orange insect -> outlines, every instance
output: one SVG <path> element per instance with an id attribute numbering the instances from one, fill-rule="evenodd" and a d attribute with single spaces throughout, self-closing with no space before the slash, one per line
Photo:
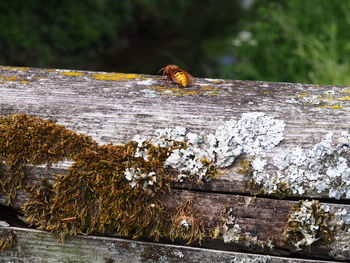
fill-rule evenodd
<path id="1" fill-rule="evenodd" d="M 179 85 L 186 87 L 186 86 L 194 81 L 194 77 L 177 66 L 175 65 L 167 65 L 166 67 L 162 68 L 159 72 L 163 71 L 163 76 L 166 76 L 168 79 L 173 81 Z"/>

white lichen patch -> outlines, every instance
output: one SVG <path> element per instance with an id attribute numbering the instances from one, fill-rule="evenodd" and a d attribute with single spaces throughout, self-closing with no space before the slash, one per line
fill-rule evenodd
<path id="1" fill-rule="evenodd" d="M 146 190 L 151 186 L 155 185 L 157 181 L 157 177 L 155 172 L 145 173 L 144 173 L 138 168 L 127 168 L 124 173 L 126 179 L 130 182 L 130 186 L 133 188 L 139 187 L 141 186 L 143 190 Z"/>
<path id="2" fill-rule="evenodd" d="M 281 142 L 283 139 L 284 122 L 265 115 L 266 114 L 254 112 L 242 114 L 241 119 L 228 121 L 219 126 L 214 134 L 202 135 L 187 131 L 185 127 L 177 126 L 174 128 L 156 129 L 152 137 L 145 138 L 137 134 L 133 139 L 137 144 L 137 148 L 135 153 L 135 157 L 140 157 L 147 161 L 149 157 L 148 148 L 151 146 L 160 147 L 169 149 L 168 156 L 164 163 L 164 167 L 174 169 L 178 171 L 178 175 L 174 180 L 180 183 L 185 178 L 190 177 L 199 181 L 205 181 L 210 179 L 208 172 L 213 168 L 223 168 L 232 165 L 236 157 L 244 153 L 252 155 L 258 154 L 262 155 Z M 253 163 L 257 170 L 262 171 L 267 161 L 258 159 Z"/>
<path id="3" fill-rule="evenodd" d="M 266 263 L 271 262 L 271 257 L 267 255 L 257 255 L 241 254 L 241 253 L 231 257 L 229 263 Z"/>
<path id="4" fill-rule="evenodd" d="M 258 238 L 242 231 L 242 230 L 238 224 L 234 224 L 233 226 L 225 224 L 224 224 L 221 230 L 224 243 L 231 243 L 239 245 L 243 245 L 246 247 L 252 247 L 269 248 L 273 248 L 272 242 L 268 240 L 264 241 L 258 240 Z"/>
<path id="5" fill-rule="evenodd" d="M 190 229 L 191 225 L 191 223 L 184 219 L 184 221 L 183 219 L 180 223 L 180 227 L 181 227 L 186 231 L 188 231 Z"/>
<path id="6" fill-rule="evenodd" d="M 252 246 L 256 247 L 265 248 L 273 248 L 273 244 L 272 244 L 271 240 L 262 241 L 258 240 L 257 236 L 253 236 L 248 232 L 243 232 L 239 224 L 235 223 L 236 219 L 235 214 L 234 216 L 231 208 L 227 210 L 225 222 L 222 226 L 218 228 L 219 233 L 215 234 L 216 238 L 221 235 L 224 243 L 232 243 L 238 245 L 243 245 L 247 247 L 252 247 Z"/>
<path id="7" fill-rule="evenodd" d="M 184 256 L 184 255 L 181 251 L 177 250 L 176 250 L 172 252 L 172 255 L 176 256 L 174 257 L 183 258 Z"/>
<path id="8" fill-rule="evenodd" d="M 141 157 L 145 160 L 148 160 L 148 146 L 151 145 L 158 147 L 170 148 L 171 150 L 168 157 L 164 163 L 164 166 L 177 170 L 178 172 L 177 178 L 173 178 L 177 181 L 181 182 L 185 178 L 190 176 L 198 181 L 206 179 L 206 175 L 209 167 L 210 167 L 211 157 L 206 148 L 203 142 L 204 141 L 202 137 L 195 133 L 187 132 L 184 127 L 177 126 L 174 128 L 157 129 L 152 137 L 147 139 L 138 135 L 134 137 L 133 141 L 137 142 L 137 147 L 135 157 Z"/>
<path id="9" fill-rule="evenodd" d="M 179 126 L 174 127 L 176 128 L 172 128 L 158 129 L 156 130 L 153 137 L 152 137 L 150 142 L 154 145 L 162 147 L 169 147 L 173 146 L 176 142 L 185 142 L 186 138 L 186 128 Z"/>
<path id="10" fill-rule="evenodd" d="M 231 120 L 219 126 L 215 133 L 208 136 L 209 144 L 211 148 L 210 150 L 215 158 L 216 162 L 219 167 L 227 167 L 233 164 L 234 160 L 244 152 L 253 156 L 258 154 L 263 155 L 277 145 L 284 139 L 283 132 L 286 124 L 281 120 L 277 120 L 260 112 L 244 113 L 239 121 Z"/>
<path id="11" fill-rule="evenodd" d="M 227 225 L 224 225 L 223 228 L 223 239 L 225 243 L 239 243 L 239 242 L 241 238 L 241 234 L 242 232 L 240 226 L 237 224 L 233 225 L 235 226 L 229 228 Z"/>
<path id="12" fill-rule="evenodd" d="M 198 147 L 192 146 L 182 149 L 177 149 L 173 150 L 169 157 L 166 159 L 165 165 L 175 169 L 179 171 L 178 180 L 180 182 L 189 175 L 190 176 L 196 176 L 200 182 L 200 180 L 204 179 L 208 169 L 206 164 L 201 160 L 207 160 L 208 156 L 206 151 Z"/>
<path id="13" fill-rule="evenodd" d="M 344 235 L 348 230 L 349 226 L 343 219 L 348 215 L 345 209 L 336 210 L 328 205 L 321 205 L 318 201 L 314 200 L 310 201 L 306 200 L 307 201 L 300 201 L 298 205 L 292 209 L 293 211 L 290 215 L 287 222 L 284 233 L 287 241 L 293 244 L 298 251 L 304 247 L 308 247 L 317 242 L 325 244 L 332 243 L 333 245 L 337 243 L 336 238 L 339 235 Z"/>
<path id="14" fill-rule="evenodd" d="M 322 141 L 310 149 L 305 149 L 298 147 L 288 152 L 281 152 L 273 158 L 273 162 L 266 165 L 273 170 L 278 170 L 275 172 L 269 172 L 261 169 L 262 160 L 256 159 L 253 163 L 253 179 L 255 183 L 261 185 L 266 193 L 275 193 L 278 189 L 278 185 L 282 183 L 286 184 L 293 194 L 298 195 L 310 194 L 327 195 L 331 198 L 339 199 L 342 198 L 350 198 L 350 136 L 347 132 L 343 132 L 339 137 L 337 146 L 333 146 L 333 133 L 328 133 Z"/>
<path id="15" fill-rule="evenodd" d="M 211 160 L 209 155 L 205 148 L 202 137 L 195 133 L 187 132 L 185 128 L 177 126 L 173 129 L 169 128 L 163 129 L 159 129 L 155 131 L 155 136 L 151 140 L 151 144 L 162 147 L 171 147 L 177 144 L 182 143 L 183 146 L 172 150 L 165 162 L 164 166 L 174 168 L 179 172 L 177 179 L 178 182 L 189 176 L 196 177 L 198 181 L 204 180 L 208 169 L 208 165 L 204 161 L 210 162 Z"/>
<path id="16" fill-rule="evenodd" d="M 253 170 L 260 172 L 262 172 L 267 163 L 266 160 L 261 160 L 260 158 L 256 158 L 252 163 L 252 166 Z"/>
<path id="17" fill-rule="evenodd" d="M 137 146 L 136 151 L 134 156 L 136 157 L 140 157 L 144 159 L 144 160 L 148 160 L 148 150 L 146 146 L 146 145 L 143 144 L 147 142 L 146 138 L 143 137 L 139 135 L 135 135 L 137 136 L 134 136 L 133 141 L 137 142 Z"/>
<path id="18" fill-rule="evenodd" d="M 320 221 L 321 217 L 317 220 L 314 214 L 312 207 L 312 201 L 304 201 L 301 206 L 300 209 L 291 214 L 288 220 L 288 224 L 289 223 L 297 224 L 299 226 L 291 233 L 297 232 L 301 234 L 300 240 L 293 244 L 299 251 L 301 246 L 309 246 L 321 238 L 318 235 Z M 290 232 L 287 233 L 290 234 Z"/>
<path id="19" fill-rule="evenodd" d="M 243 153 L 247 153 L 252 155 L 261 154 L 272 149 L 276 145 L 283 139 L 284 122 L 267 116 L 263 113 L 247 113 L 242 115 L 241 119 L 237 121 L 233 120 L 226 122 L 219 126 L 215 133 L 207 136 L 201 136 L 195 133 L 187 132 L 185 128 L 178 126 L 174 128 L 157 129 L 154 134 L 150 139 L 146 139 L 139 136 L 134 136 L 134 141 L 137 142 L 137 149 L 134 157 L 143 157 L 146 161 L 148 157 L 147 148 L 145 145 L 149 144 L 160 147 L 173 147 L 182 143 L 182 147 L 176 147 L 170 152 L 168 157 L 165 162 L 164 166 L 176 169 L 179 173 L 176 181 L 181 181 L 188 176 L 197 177 L 198 182 L 205 179 L 208 169 L 208 163 L 212 163 L 219 167 L 227 167 L 233 164 L 235 158 Z M 255 164 L 260 166 L 259 170 L 263 168 L 265 161 L 256 162 Z"/>

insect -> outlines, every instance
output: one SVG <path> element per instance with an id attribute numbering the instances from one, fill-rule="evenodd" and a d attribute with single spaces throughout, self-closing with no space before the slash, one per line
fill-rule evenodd
<path id="1" fill-rule="evenodd" d="M 185 87 L 194 81 L 194 77 L 177 66 L 175 65 L 167 65 L 166 67 L 162 68 L 159 72 L 163 71 L 163 76 L 166 76 L 168 79 L 173 81 L 179 85 Z"/>

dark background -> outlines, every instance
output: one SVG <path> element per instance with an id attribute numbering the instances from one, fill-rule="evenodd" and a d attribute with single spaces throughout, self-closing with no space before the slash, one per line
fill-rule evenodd
<path id="1" fill-rule="evenodd" d="M 205 77 L 319 83 L 326 84 L 350 85 L 350 30 L 350 1 L 336 0 L 290 0 L 286 1 L 270 0 L 137 0 L 13 0 L 0 2 L 0 64 L 5 65 L 124 72 L 152 74 L 158 74 L 158 70 L 168 64 L 175 64 L 197 77 Z"/>

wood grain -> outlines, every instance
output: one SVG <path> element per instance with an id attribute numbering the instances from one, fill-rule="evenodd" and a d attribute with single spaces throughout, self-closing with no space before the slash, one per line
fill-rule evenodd
<path id="1" fill-rule="evenodd" d="M 189 200 L 192 202 L 193 212 L 197 219 L 202 221 L 206 229 L 220 227 L 231 218 L 235 220 L 229 224 L 238 224 L 242 230 L 242 234 L 246 235 L 260 242 L 265 242 L 269 240 L 273 240 L 274 248 L 268 251 L 274 255 L 285 256 L 291 256 L 297 253 L 304 256 L 330 259 L 332 258 L 329 254 L 331 250 L 330 246 L 317 246 L 310 249 L 309 248 L 302 251 L 296 252 L 294 248 L 287 244 L 283 233 L 283 229 L 293 206 L 297 205 L 297 201 L 282 200 L 278 199 L 256 197 L 237 195 L 213 193 L 214 192 L 195 191 L 180 189 L 173 189 L 171 193 L 163 198 L 162 202 L 168 211 L 173 211 L 182 204 Z M 201 246 L 204 247 L 233 251 L 262 252 L 264 249 L 254 247 L 252 248 L 246 248 L 239 244 L 225 243 L 221 240 L 207 240 L 202 242 Z M 39 179 L 45 177 L 52 180 L 52 175 L 45 173 L 45 168 L 32 167 L 26 171 L 34 181 L 28 181 L 29 184 L 38 183 Z M 28 198 L 28 192 L 21 190 L 14 202 L 13 207 L 20 209 Z M 350 205 L 340 204 L 328 204 L 335 209 L 346 209 L 350 214 Z M 6 196 L 0 194 L 0 204 L 5 204 Z M 56 172 L 65 172 L 61 170 L 53 170 Z"/>
<path id="2" fill-rule="evenodd" d="M 263 112 L 286 123 L 285 139 L 278 147 L 284 149 L 290 149 L 297 146 L 310 147 L 319 142 L 328 131 L 339 132 L 349 130 L 350 116 L 350 101 L 349 96 L 350 88 L 286 83 L 277 83 L 246 81 L 233 81 L 202 79 L 196 79 L 195 85 L 185 89 L 180 89 L 172 83 L 166 83 L 157 76 L 95 72 L 54 70 L 27 68 L 0 67 L 0 114 L 5 115 L 23 112 L 27 114 L 53 119 L 71 129 L 91 136 L 100 143 L 122 144 L 132 139 L 136 134 L 151 135 L 155 129 L 182 126 L 193 132 L 209 134 L 215 130 L 223 120 L 239 119 L 242 113 L 251 112 Z M 250 193 L 251 189 L 246 187 L 248 180 L 247 176 L 236 174 L 236 168 L 226 169 L 223 176 L 204 186 L 204 190 L 237 193 Z M 318 104 L 312 103 L 313 98 L 318 98 Z M 313 197 L 326 198 L 318 193 Z M 269 156 L 275 154 L 274 149 Z"/>
<path id="3" fill-rule="evenodd" d="M 96 72 L 4 67 L 0 67 L 0 115 L 23 113 L 54 120 L 72 130 L 89 135 L 102 144 L 124 144 L 137 134 L 151 136 L 155 129 L 182 126 L 193 132 L 210 134 L 224 121 L 232 119 L 239 119 L 242 113 L 255 112 L 263 112 L 286 123 L 283 142 L 278 145 L 279 149 L 291 149 L 298 146 L 310 148 L 317 143 L 330 131 L 337 133 L 349 130 L 350 116 L 350 88 L 304 84 L 259 82 L 204 79 L 196 79 L 194 85 L 182 90 L 171 83 L 166 83 L 158 76 Z M 236 167 L 223 170 L 222 176 L 206 184 L 200 185 L 176 184 L 172 193 L 165 202 L 169 207 L 177 205 L 186 200 L 194 199 L 194 210 L 207 227 L 215 227 L 223 223 L 223 212 L 231 208 L 236 220 L 244 232 L 252 235 L 263 241 L 272 235 L 280 247 L 271 252 L 280 255 L 293 255 L 281 242 L 281 228 L 285 224 L 290 209 L 297 201 L 274 199 L 274 195 L 268 198 L 247 196 L 253 192 L 246 184 L 250 179 L 247 175 L 237 174 Z M 39 231 L 15 229 L 20 245 L 27 249 L 25 234 L 28 238 L 48 240 L 46 245 L 39 244 L 32 252 L 28 247 L 31 262 L 40 262 L 35 253 L 44 246 L 57 248 L 69 259 L 61 262 L 90 262 L 88 261 L 73 261 L 73 257 L 89 260 L 90 246 L 94 247 L 95 238 L 97 243 L 95 253 L 109 253 L 103 245 L 108 238 L 82 237 L 74 237 L 70 247 L 59 243 L 51 236 Z M 65 172 L 70 163 L 60 163 L 48 170 L 38 166 L 27 166 L 28 173 L 27 184 L 32 185 L 42 178 L 53 180 L 53 174 Z M 204 253 L 206 260 L 215 262 L 214 258 L 220 254 L 218 262 L 231 262 L 233 252 L 222 252 L 184 247 L 193 258 L 193 262 L 198 262 L 198 253 Z M 328 254 L 330 247 L 323 247 L 316 251 L 306 251 L 304 255 L 311 257 L 317 256 L 332 259 Z M 217 249 L 238 250 L 226 244 L 208 241 L 202 245 Z M 144 262 L 140 251 L 153 251 L 149 247 L 140 245 L 133 253 L 135 262 Z M 28 198 L 26 191 L 20 191 L 13 205 L 18 210 Z M 305 195 L 304 198 L 318 198 L 330 202 L 335 201 L 322 194 Z M 114 253 L 111 257 L 115 262 L 127 262 L 128 257 L 123 250 L 118 261 Z M 166 245 L 151 244 L 168 252 L 164 252 L 170 262 L 177 257 L 171 257 Z M 350 210 L 347 200 L 343 200 L 338 204 L 330 204 L 334 207 Z M 20 258 L 24 250 L 18 249 L 13 251 L 13 258 Z M 48 259 L 55 254 L 48 249 L 44 252 Z M 308 261 L 287 261 L 274 260 L 265 262 L 310 262 Z M 5 196 L 0 193 L 0 204 L 5 204 Z M 267 156 L 272 158 L 276 153 L 274 148 Z M 100 257 L 93 262 L 109 262 Z M 6 259 L 12 259 L 10 251 Z M 79 248 L 76 244 L 87 244 Z M 129 244 L 128 249 L 133 250 Z"/>
<path id="4" fill-rule="evenodd" d="M 17 240 L 17 244 L 14 248 L 0 252 L 0 262 L 37 263 L 45 262 L 46 263 L 66 262 L 83 263 L 126 263 L 133 262 L 137 263 L 156 262 L 182 262 L 187 263 L 218 262 L 233 262 L 237 263 L 241 262 L 270 263 L 326 263 L 324 262 L 332 263 L 336 261 L 327 261 L 291 258 L 286 258 L 273 256 L 249 254 L 183 246 L 163 244 L 107 237 L 87 236 L 72 236 L 63 243 L 54 236 L 42 231 L 27 229 L 10 227 L 0 228 L 0 235 L 5 231 L 12 231 L 15 235 Z"/>

